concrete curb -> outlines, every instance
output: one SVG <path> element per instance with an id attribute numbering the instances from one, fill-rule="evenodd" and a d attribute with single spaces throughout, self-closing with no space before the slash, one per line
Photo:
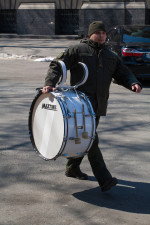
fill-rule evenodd
<path id="1" fill-rule="evenodd" d="M 37 35 L 27 34 L 23 35 L 17 34 L 8 34 L 2 33 L 1 35 L 0 33 L 0 38 L 22 38 L 37 39 L 80 39 L 81 37 L 77 35 Z"/>

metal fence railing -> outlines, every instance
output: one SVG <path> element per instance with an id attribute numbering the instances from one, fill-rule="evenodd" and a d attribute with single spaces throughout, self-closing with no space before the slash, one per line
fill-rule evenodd
<path id="1" fill-rule="evenodd" d="M 16 33 L 17 31 L 17 25 L 16 10 L 0 10 L 0 33 Z"/>
<path id="2" fill-rule="evenodd" d="M 79 10 L 77 9 L 58 9 L 55 11 L 56 19 L 56 34 L 61 34 L 65 35 L 68 34 L 72 35 L 77 34 L 77 30 L 79 29 Z"/>

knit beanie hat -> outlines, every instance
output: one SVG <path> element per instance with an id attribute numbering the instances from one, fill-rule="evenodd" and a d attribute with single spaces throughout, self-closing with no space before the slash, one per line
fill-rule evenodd
<path id="1" fill-rule="evenodd" d="M 94 33 L 97 31 L 105 31 L 106 32 L 105 26 L 103 22 L 101 21 L 96 21 L 92 22 L 89 26 L 88 35 L 89 37 Z"/>

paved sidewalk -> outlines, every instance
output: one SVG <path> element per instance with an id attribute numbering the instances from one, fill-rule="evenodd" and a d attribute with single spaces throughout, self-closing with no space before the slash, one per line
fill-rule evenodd
<path id="1" fill-rule="evenodd" d="M 85 157 L 81 166 L 82 171 L 89 175 L 89 181 L 81 181 L 71 178 L 67 178 L 64 174 L 66 159 L 61 157 L 54 161 L 45 162 L 34 152 L 29 139 L 28 128 L 28 118 L 30 106 L 36 94 L 35 88 L 43 86 L 45 75 L 49 66 L 49 62 L 35 62 L 34 59 L 38 57 L 46 57 L 50 56 L 54 57 L 71 44 L 78 42 L 78 40 L 17 39 L 4 39 L 0 38 L 0 52 L 5 54 L 29 56 L 21 59 L 15 58 L 0 58 L 0 88 L 1 92 L 0 99 L 0 225 L 98 225 L 150 225 L 150 147 L 150 85 L 144 86 L 141 94 L 136 94 L 118 85 L 112 84 L 110 92 L 110 97 L 107 117 L 102 117 L 101 122 L 98 127 L 98 133 L 100 140 L 100 145 L 107 165 L 113 175 L 119 179 L 119 184 L 108 193 L 102 193 L 92 173 L 87 157 Z M 31 54 L 36 57 L 30 58 Z"/>
<path id="2" fill-rule="evenodd" d="M 54 57 L 69 46 L 73 44 L 81 42 L 79 41 L 81 40 L 67 39 L 66 38 L 59 40 L 61 39 L 41 39 L 21 38 L 0 38 L 0 58 L 11 58 L 13 55 L 13 58 L 20 56 L 22 56 L 23 59 L 29 58 L 46 57 L 50 57 L 48 56 Z"/>

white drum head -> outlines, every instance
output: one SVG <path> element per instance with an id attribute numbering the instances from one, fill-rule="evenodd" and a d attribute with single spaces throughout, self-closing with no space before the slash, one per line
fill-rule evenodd
<path id="1" fill-rule="evenodd" d="M 63 142 L 64 134 L 64 122 L 63 117 L 62 110 L 59 103 L 55 97 L 52 93 L 47 93 L 49 94 L 41 94 L 37 99 L 34 105 L 32 115 L 32 122 L 31 120 L 32 126 L 32 134 L 34 142 L 36 148 L 43 158 L 44 158 L 48 160 L 50 159 L 54 159 L 58 154 L 61 148 Z"/>

